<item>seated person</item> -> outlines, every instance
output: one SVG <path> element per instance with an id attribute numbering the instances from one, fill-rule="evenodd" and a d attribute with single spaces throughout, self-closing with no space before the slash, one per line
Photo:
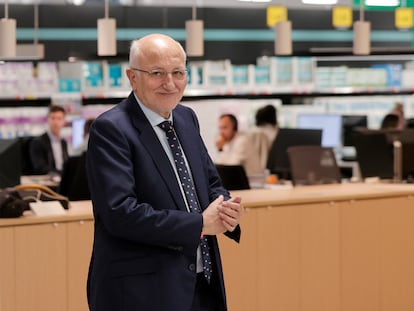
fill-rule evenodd
<path id="1" fill-rule="evenodd" d="M 392 113 L 385 115 L 381 122 L 380 129 L 386 130 L 391 129 L 398 129 L 399 123 L 399 117 L 395 114 L 390 114 Z"/>
<path id="2" fill-rule="evenodd" d="M 217 153 L 214 161 L 215 164 L 230 165 L 244 165 L 246 157 L 247 149 L 247 141 L 246 136 L 242 133 L 238 131 L 238 123 L 237 119 L 234 115 L 230 114 L 222 114 L 219 119 L 219 134 L 216 140 Z"/>
<path id="3" fill-rule="evenodd" d="M 60 174 L 63 168 L 64 163 L 68 157 L 68 153 L 67 142 L 60 137 L 61 130 L 65 125 L 65 111 L 63 107 L 55 105 L 51 105 L 48 112 L 47 119 L 48 128 L 46 132 L 40 136 L 34 137 L 30 143 L 29 152 L 32 164 L 33 174 L 35 175 L 56 174 Z"/>
<path id="4" fill-rule="evenodd" d="M 257 110 L 255 117 L 256 120 L 255 125 L 247 134 L 248 144 L 248 152 L 245 163 L 245 169 L 248 176 L 256 176 L 265 174 L 267 159 L 273 142 L 277 134 L 278 128 L 276 108 L 272 105 L 267 105 Z"/>

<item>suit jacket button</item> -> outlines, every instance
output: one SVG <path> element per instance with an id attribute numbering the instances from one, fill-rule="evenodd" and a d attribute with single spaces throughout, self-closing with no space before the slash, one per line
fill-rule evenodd
<path id="1" fill-rule="evenodd" d="M 196 265 L 194 264 L 190 264 L 189 266 L 189 270 L 193 272 L 196 271 Z"/>

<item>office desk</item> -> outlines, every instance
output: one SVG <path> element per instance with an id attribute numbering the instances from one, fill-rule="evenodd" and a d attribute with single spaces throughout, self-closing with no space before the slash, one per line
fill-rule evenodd
<path id="1" fill-rule="evenodd" d="M 219 237 L 221 248 L 230 311 L 251 310 L 270 311 L 363 311 L 372 310 L 391 311 L 414 310 L 414 185 L 371 184 L 344 184 L 338 185 L 314 186 L 268 190 L 234 191 L 233 195 L 242 195 L 246 209 L 242 222 L 242 243 L 237 247 L 225 238 Z"/>
<path id="2" fill-rule="evenodd" d="M 27 211 L 23 217 L 11 219 L 0 219 L 0 311 L 87 311 L 86 292 L 86 279 L 91 251 L 93 232 L 93 220 L 90 201 L 71 202 L 71 207 L 64 216 L 42 217 L 33 215 Z"/>
<path id="3" fill-rule="evenodd" d="M 414 185 L 394 185 L 344 184 L 336 185 L 234 191 L 233 195 L 242 195 L 246 211 L 242 220 L 242 237 L 240 246 L 223 236 L 219 237 L 230 311 L 365 311 L 369 310 L 394 311 L 414 311 Z M 71 202 L 71 207 L 65 216 L 41 217 L 30 215 L 15 219 L 0 219 L 0 311 L 86 311 L 86 280 L 93 235 L 93 221 L 90 201 Z"/>

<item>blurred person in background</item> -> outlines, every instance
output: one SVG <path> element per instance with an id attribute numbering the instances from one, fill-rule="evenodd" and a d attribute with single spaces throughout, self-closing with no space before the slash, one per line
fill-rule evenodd
<path id="1" fill-rule="evenodd" d="M 55 174 L 59 175 L 63 168 L 64 163 L 68 158 L 68 149 L 67 142 L 61 136 L 61 131 L 66 123 L 66 114 L 63 107 L 56 105 L 50 105 L 47 116 L 47 123 L 48 127 L 45 133 L 32 139 L 30 143 L 29 150 L 33 173 L 35 175 Z"/>

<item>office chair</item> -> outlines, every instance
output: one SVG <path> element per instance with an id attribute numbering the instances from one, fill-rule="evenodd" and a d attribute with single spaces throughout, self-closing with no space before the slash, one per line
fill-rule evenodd
<path id="1" fill-rule="evenodd" d="M 215 165 L 221 179 L 223 186 L 228 190 L 239 190 L 250 189 L 249 181 L 243 166 L 239 165 L 221 165 L 217 164 Z"/>
<path id="2" fill-rule="evenodd" d="M 58 191 L 61 194 L 68 197 L 70 201 L 86 200 L 90 200 L 90 193 L 86 173 L 86 152 L 79 156 L 72 156 L 65 162 Z"/>
<path id="3" fill-rule="evenodd" d="M 372 130 L 367 130 L 363 131 L 358 131 L 354 133 L 353 139 L 356 151 L 356 156 L 360 169 L 361 174 L 363 178 L 372 177 L 378 177 L 382 179 L 392 179 L 394 175 L 393 164 L 393 154 L 392 143 L 387 137 L 390 133 Z"/>
<path id="4" fill-rule="evenodd" d="M 292 179 L 292 184 L 296 186 L 299 185 L 307 185 L 341 183 L 341 175 L 340 170 L 337 164 L 334 152 L 332 148 L 313 145 L 308 146 L 295 146 L 289 147 L 287 151 L 289 159 Z"/>

